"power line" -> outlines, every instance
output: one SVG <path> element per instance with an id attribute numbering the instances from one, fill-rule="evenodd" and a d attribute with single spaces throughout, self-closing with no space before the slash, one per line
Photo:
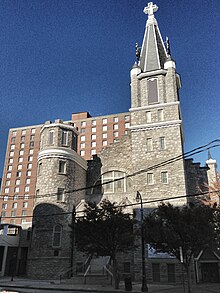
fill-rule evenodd
<path id="1" fill-rule="evenodd" d="M 219 189 L 217 190 L 216 190 L 198 193 L 186 195 L 177 196 L 173 197 L 166 197 L 158 199 L 143 201 L 143 204 L 147 204 L 161 202 L 171 200 L 173 200 L 185 198 L 192 198 L 206 195 L 220 192 L 220 189 Z M 40 216 L 34 215 L 25 216 L 7 217 L 1 217 L 5 219 L 10 218 L 16 219 L 17 218 L 34 218 L 49 217 L 56 216 L 69 215 L 74 213 L 71 211 L 72 212 L 55 213 L 51 214 L 39 215 Z M 134 206 L 140 205 L 140 203 L 134 203 L 130 204 L 125 204 L 114 206 L 114 208 L 116 208 Z M 80 211 L 75 211 L 75 215 L 76 214 L 84 213 L 86 211 L 84 210 Z M 82 218 L 80 217 L 76 217 L 76 219 L 78 218 Z"/>
<path id="2" fill-rule="evenodd" d="M 192 150 L 162 162 L 144 169 L 135 172 L 131 174 L 125 176 L 125 178 L 128 178 L 133 177 L 152 170 L 162 167 L 180 160 L 188 158 L 191 156 L 205 151 L 220 146 L 220 144 L 216 144 L 214 143 L 220 142 L 220 139 L 216 139 L 204 145 L 202 145 Z M 94 185 L 86 187 L 79 188 L 63 192 L 65 193 L 63 194 L 67 194 L 90 189 L 100 187 L 114 182 L 119 181 L 124 179 L 124 177 L 119 177 L 121 178 L 118 178 Z M 54 193 L 48 193 L 37 195 L 38 196 L 33 195 L 29 196 L 28 199 L 41 198 L 52 196 L 57 196 L 58 192 Z M 6 193 L 5 195 L 1 195 L 0 198 L 6 196 L 8 196 L 8 199 L 12 198 L 13 200 L 14 196 L 9 196 Z M 19 199 L 25 200 L 24 196 L 18 196 L 18 200 Z M 212 147 L 211 144 L 215 144 Z"/>

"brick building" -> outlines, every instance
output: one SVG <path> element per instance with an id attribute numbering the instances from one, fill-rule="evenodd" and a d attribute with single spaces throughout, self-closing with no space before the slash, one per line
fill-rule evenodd
<path id="1" fill-rule="evenodd" d="M 198 172 L 203 180 L 208 183 L 207 169 L 203 169 L 189 161 L 186 163 L 183 158 L 183 134 L 179 95 L 179 90 L 181 86 L 180 76 L 176 71 L 176 65 L 170 54 L 169 46 L 165 47 L 157 22 L 154 16 L 157 6 L 150 2 L 144 11 L 148 16 L 145 32 L 141 49 L 137 47 L 137 61 L 130 71 L 131 83 L 131 107 L 128 112 L 98 117 L 91 117 L 88 112 L 73 114 L 71 121 L 57 120 L 53 123 L 49 121 L 41 125 L 15 129 L 10 129 L 2 187 L 1 212 L 3 222 L 9 222 L 19 224 L 32 223 L 27 216 L 31 215 L 34 207 L 33 231 L 31 247 L 28 260 L 28 273 L 30 277 L 45 278 L 58 278 L 61 273 L 85 260 L 74 250 L 72 236 L 70 228 L 73 220 L 71 213 L 74 207 L 79 208 L 86 201 L 99 201 L 106 199 L 120 203 L 134 203 L 137 190 L 141 193 L 144 201 L 186 195 L 190 191 L 196 190 L 197 186 L 192 179 L 192 173 L 196 180 Z M 168 281 L 179 268 L 178 262 L 172 258 L 162 258 L 152 259 L 148 257 L 148 277 L 154 281 L 154 276 L 161 272 L 163 282 Z M 130 263 L 130 271 L 136 276 L 140 276 L 141 258 L 141 253 L 138 251 L 125 257 L 126 263 Z M 180 206 L 186 203 L 186 199 L 182 198 L 171 202 Z M 146 204 L 144 208 L 149 209 L 155 208 L 157 204 Z M 169 164 L 160 164 L 165 161 L 171 160 L 176 157 L 180 158 Z M 101 188 L 96 188 L 100 183 L 107 183 Z M 187 175 L 192 166 L 193 171 Z"/>

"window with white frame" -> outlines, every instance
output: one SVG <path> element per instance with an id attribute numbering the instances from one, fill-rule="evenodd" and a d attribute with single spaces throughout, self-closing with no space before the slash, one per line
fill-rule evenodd
<path id="1" fill-rule="evenodd" d="M 92 133 L 96 133 L 96 127 L 92 127 Z"/>
<path id="2" fill-rule="evenodd" d="M 3 201 L 8 201 L 8 196 L 4 196 L 3 199 Z"/>
<path id="3" fill-rule="evenodd" d="M 103 139 L 106 139 L 107 137 L 107 133 L 103 133 L 102 136 Z"/>
<path id="4" fill-rule="evenodd" d="M 146 114 L 146 121 L 147 123 L 151 123 L 152 122 L 151 111 L 147 111 Z"/>
<path id="5" fill-rule="evenodd" d="M 154 174 L 152 173 L 147 173 L 147 184 L 150 185 L 154 184 Z"/>
<path id="6" fill-rule="evenodd" d="M 131 180 L 129 177 L 128 179 L 126 175 L 124 172 L 116 171 L 109 171 L 111 172 L 104 173 L 102 176 L 102 186 L 105 193 L 124 193 L 128 191 L 131 187 Z"/>
<path id="7" fill-rule="evenodd" d="M 157 113 L 158 117 L 158 121 L 161 122 L 159 121 L 164 121 L 164 113 L 163 109 L 158 109 Z"/>
<path id="8" fill-rule="evenodd" d="M 131 116 L 128 115 L 124 116 L 124 120 L 127 121 L 131 120 L 130 119 L 130 117 Z"/>
<path id="9" fill-rule="evenodd" d="M 96 154 L 96 150 L 94 149 L 91 150 L 91 155 L 95 155 Z"/>
<path id="10" fill-rule="evenodd" d="M 29 186 L 25 186 L 25 192 L 29 192 L 30 188 Z"/>
<path id="11" fill-rule="evenodd" d="M 94 141 L 91 142 L 91 147 L 96 147 L 96 142 Z"/>
<path id="12" fill-rule="evenodd" d="M 83 141 L 85 141 L 85 136 L 81 136 L 80 140 Z"/>
<path id="13" fill-rule="evenodd" d="M 22 144 L 21 142 L 20 147 L 22 150 L 25 146 L 25 144 L 23 143 Z"/>
<path id="14" fill-rule="evenodd" d="M 66 172 L 66 161 L 60 160 L 59 159 L 58 173 L 63 174 L 67 173 Z"/>
<path id="15" fill-rule="evenodd" d="M 18 200 L 18 195 L 16 195 L 18 194 L 14 195 L 13 200 Z"/>
<path id="16" fill-rule="evenodd" d="M 20 156 L 23 156 L 24 154 L 24 150 L 20 150 L 19 153 Z"/>
<path id="17" fill-rule="evenodd" d="M 32 179 L 28 178 L 26 180 L 26 184 L 30 184 L 30 180 Z"/>
<path id="18" fill-rule="evenodd" d="M 27 215 L 27 211 L 26 210 L 22 210 L 22 216 L 26 216 Z"/>
<path id="19" fill-rule="evenodd" d="M 7 186 L 11 185 L 10 184 L 10 180 L 7 180 L 5 184 Z"/>
<path id="20" fill-rule="evenodd" d="M 12 209 L 17 209 L 17 204 L 18 206 L 17 202 L 16 202 L 12 204 Z"/>
<path id="21" fill-rule="evenodd" d="M 152 138 L 147 138 L 146 142 L 147 152 L 149 152 L 153 151 L 153 142 Z"/>
<path id="22" fill-rule="evenodd" d="M 15 211 L 11 211 L 11 217 L 15 217 L 16 216 L 16 212 Z"/>
<path id="23" fill-rule="evenodd" d="M 15 145 L 13 143 L 10 147 L 11 150 L 14 150 L 15 149 Z"/>
<path id="24" fill-rule="evenodd" d="M 169 183 L 168 182 L 168 172 L 167 171 L 163 171 L 162 173 L 161 171 L 161 182 L 165 184 Z"/>
<path id="25" fill-rule="evenodd" d="M 83 150 L 80 151 L 80 156 L 85 156 L 85 151 Z"/>
<path id="26" fill-rule="evenodd" d="M 18 160 L 19 163 L 22 163 L 23 161 L 23 157 L 19 157 Z"/>
<path id="27" fill-rule="evenodd" d="M 81 149 L 85 148 L 85 143 L 81 143 L 80 146 Z"/>
<path id="28" fill-rule="evenodd" d="M 129 128 L 130 127 L 130 123 L 128 122 L 126 123 L 125 124 L 125 128 Z"/>
<path id="29" fill-rule="evenodd" d="M 26 173 L 26 176 L 31 176 L 31 171 L 29 169 Z"/>
<path id="30" fill-rule="evenodd" d="M 15 183 L 16 185 L 20 185 L 20 179 L 16 179 Z"/>
<path id="31" fill-rule="evenodd" d="M 30 162 L 28 165 L 27 163 L 27 168 L 30 169 L 32 168 L 32 164 Z"/>
<path id="32" fill-rule="evenodd" d="M 107 131 L 107 125 L 102 127 L 102 131 Z"/>
<path id="33" fill-rule="evenodd" d="M 9 192 L 9 187 L 6 187 L 4 191 L 5 194 L 8 194 Z"/>
<path id="34" fill-rule="evenodd" d="M 26 134 L 26 129 L 23 129 L 21 134 L 24 135 Z"/>
<path id="35" fill-rule="evenodd" d="M 158 101 L 158 83 L 157 85 L 158 81 L 157 78 L 152 78 L 148 80 L 148 101 L 149 105 L 152 104 L 158 103 L 159 99 Z"/>
<path id="36" fill-rule="evenodd" d="M 9 159 L 8 163 L 11 164 L 13 163 L 13 158 L 9 158 Z"/>
<path id="37" fill-rule="evenodd" d="M 9 171 L 13 170 L 12 169 L 12 165 L 9 165 L 7 169 Z"/>
<path id="38" fill-rule="evenodd" d="M 54 143 L 54 130 L 50 130 L 48 136 L 48 143 L 49 145 L 53 145 Z"/>
<path id="39" fill-rule="evenodd" d="M 92 134 L 91 139 L 94 140 L 96 139 L 96 134 Z"/>
<path id="40" fill-rule="evenodd" d="M 29 156 L 28 159 L 29 162 L 33 161 L 33 156 Z"/>
<path id="41" fill-rule="evenodd" d="M 107 124 L 107 119 L 105 117 L 102 121 L 103 124 Z"/>
<path id="42" fill-rule="evenodd" d="M 11 151 L 9 154 L 10 157 L 13 157 L 14 155 L 14 151 Z"/>
<path id="43" fill-rule="evenodd" d="M 21 136 L 21 142 L 24 142 L 25 140 L 25 136 Z"/>
<path id="44" fill-rule="evenodd" d="M 18 193 L 20 189 L 18 188 L 20 187 L 15 187 L 14 190 L 15 193 Z"/>
<path id="45" fill-rule="evenodd" d="M 113 136 L 116 137 L 118 137 L 118 132 L 113 132 Z"/>
<path id="46" fill-rule="evenodd" d="M 7 209 L 7 203 L 2 203 L 2 209 Z"/>
<path id="47" fill-rule="evenodd" d="M 91 122 L 92 126 L 96 126 L 96 120 L 92 120 Z"/>
<path id="48" fill-rule="evenodd" d="M 118 117 L 114 117 L 113 120 L 113 122 L 117 123 L 118 121 Z"/>
<path id="49" fill-rule="evenodd" d="M 159 137 L 159 146 L 160 150 L 164 150 L 165 148 L 165 137 Z"/>
<path id="50" fill-rule="evenodd" d="M 81 127 L 85 127 L 86 125 L 86 121 L 82 121 L 81 123 Z"/>
<path id="51" fill-rule="evenodd" d="M 114 124 L 113 127 L 114 130 L 118 130 L 118 124 Z"/>
<path id="52" fill-rule="evenodd" d="M 17 132 L 18 131 L 12 131 L 12 136 L 16 136 Z"/>
<path id="53" fill-rule="evenodd" d="M 7 179 L 10 179 L 11 177 L 11 173 L 9 171 L 6 176 Z"/>
<path id="54" fill-rule="evenodd" d="M 68 131 L 64 131 L 63 129 L 62 134 L 62 145 L 67 146 L 68 144 Z"/>
<path id="55" fill-rule="evenodd" d="M 20 163 L 17 167 L 18 170 L 21 170 L 22 169 L 22 165 Z"/>
<path id="56" fill-rule="evenodd" d="M 107 141 L 105 140 L 103 140 L 102 144 L 103 146 L 107 146 Z"/>
<path id="57" fill-rule="evenodd" d="M 14 137 L 11 138 L 11 143 L 15 143 L 16 138 Z"/>
<path id="58" fill-rule="evenodd" d="M 24 194 L 24 198 L 23 196 L 24 200 L 28 200 L 29 196 L 28 194 Z M 38 196 L 39 194 L 39 188 L 38 190 Z"/>
<path id="59" fill-rule="evenodd" d="M 37 129 L 32 128 L 31 130 L 31 134 L 35 134 L 36 130 Z"/>
<path id="60" fill-rule="evenodd" d="M 30 148 L 29 153 L 31 156 L 34 152 L 34 150 L 32 149 L 31 150 Z"/>
<path id="61" fill-rule="evenodd" d="M 28 206 L 28 202 L 23 202 L 23 208 L 27 208 Z"/>

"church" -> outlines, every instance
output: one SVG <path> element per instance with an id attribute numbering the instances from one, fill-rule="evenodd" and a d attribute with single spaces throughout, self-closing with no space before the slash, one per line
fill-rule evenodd
<path id="1" fill-rule="evenodd" d="M 15 129 L 10 130 L 6 161 L 9 165 L 5 166 L 2 187 L 2 195 L 12 197 L 32 191 L 35 196 L 30 197 L 26 196 L 26 201 L 33 212 L 32 233 L 31 243 L 28 249 L 27 276 L 34 278 L 59 278 L 60 274 L 72 268 L 76 271 L 78 267 L 86 261 L 86 257 L 75 250 L 72 235 L 73 210 L 82 211 L 86 202 L 94 202 L 98 203 L 105 199 L 128 206 L 127 211 L 132 212 L 132 204 L 136 203 L 137 190 L 142 196 L 143 202 L 152 202 L 144 204 L 144 208 L 155 209 L 159 200 L 171 198 L 170 202 L 175 205 L 181 206 L 187 203 L 185 195 L 195 193 L 208 186 L 208 181 L 216 177 L 216 161 L 211 159 L 207 161 L 207 167 L 201 167 L 190 160 L 185 160 L 183 154 L 183 133 L 179 91 L 181 87 L 181 79 L 176 70 L 176 64 L 171 55 L 169 40 L 163 41 L 155 15 L 159 7 L 151 2 L 144 8 L 144 12 L 148 17 L 141 47 L 136 43 L 136 54 L 137 60 L 130 71 L 131 103 L 129 112 L 99 117 L 91 117 L 88 112 L 78 113 L 73 114 L 71 122 L 58 119 L 53 122 L 48 121 L 41 125 Z M 177 260 L 167 256 L 154 256 L 147 253 L 146 259 L 147 265 L 147 277 L 149 281 L 174 282 L 180 280 L 178 273 L 180 266 Z M 120 261 L 121 271 L 128 272 L 135 278 L 140 278 L 141 254 L 140 249 L 133 253 L 119 257 Z M 27 169 L 18 166 L 15 173 L 13 168 L 15 161 L 12 157 L 23 158 L 21 162 L 27 160 Z M 22 139 L 27 133 L 30 138 L 28 149 L 19 149 L 18 144 L 22 147 Z M 20 191 L 18 185 L 10 186 L 11 177 L 20 182 Z M 25 183 L 20 181 L 24 173 L 27 177 Z M 6 211 L 2 210 L 2 223 L 6 222 L 4 218 Z M 17 224 L 21 224 L 25 227 L 29 223 L 25 221 Z M 22 207 L 20 213 L 25 217 Z M 33 150 L 30 154 L 31 141 Z M 176 196 L 184 196 L 177 200 Z"/>

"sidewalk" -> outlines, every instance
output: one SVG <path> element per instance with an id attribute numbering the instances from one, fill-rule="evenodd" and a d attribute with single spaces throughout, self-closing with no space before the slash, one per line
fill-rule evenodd
<path id="1" fill-rule="evenodd" d="M 13 291 L 18 291 L 24 289 L 52 290 L 57 292 L 68 291 L 75 292 L 73 291 L 86 292 L 92 292 L 115 293 L 122 293 L 126 292 L 125 287 L 123 282 L 120 283 L 120 288 L 115 290 L 113 286 L 106 284 L 107 285 L 77 284 L 65 284 L 65 282 L 60 284 L 58 280 L 36 280 L 20 278 L 15 277 L 13 281 L 8 277 L 2 277 L 0 280 L 0 292 L 4 290 Z M 161 292 L 167 293 L 171 292 L 176 293 L 184 293 L 183 285 L 163 284 L 148 284 L 148 292 Z M 214 283 L 212 284 L 199 284 L 193 286 L 193 293 L 220 293 L 220 283 Z M 141 284 L 136 282 L 132 283 L 132 293 L 141 293 Z M 188 292 L 185 287 L 185 293 Z"/>

